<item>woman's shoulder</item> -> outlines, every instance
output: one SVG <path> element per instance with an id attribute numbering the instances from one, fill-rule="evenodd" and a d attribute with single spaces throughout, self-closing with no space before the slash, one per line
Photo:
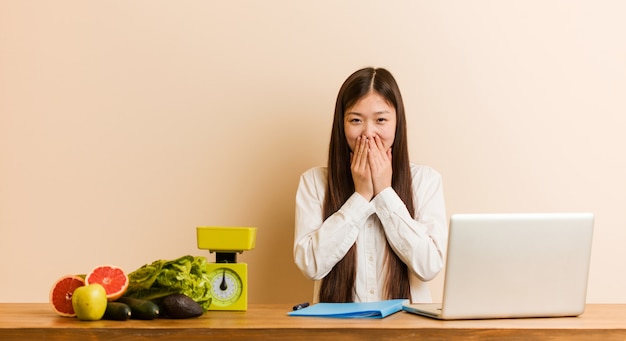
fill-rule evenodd
<path id="1" fill-rule="evenodd" d="M 307 170 L 301 174 L 299 184 L 299 190 L 305 190 L 310 192 L 314 192 L 318 193 L 318 196 L 323 196 L 324 191 L 326 190 L 327 178 L 327 167 L 314 167 Z"/>
<path id="2" fill-rule="evenodd" d="M 309 169 L 302 173 L 301 178 L 306 179 L 326 179 L 327 177 L 327 167 L 323 166 L 318 166 L 310 168 Z"/>
<path id="3" fill-rule="evenodd" d="M 441 175 L 437 170 L 432 167 L 425 165 L 410 163 L 412 177 L 415 178 L 427 179 L 431 179 L 440 181 Z"/>

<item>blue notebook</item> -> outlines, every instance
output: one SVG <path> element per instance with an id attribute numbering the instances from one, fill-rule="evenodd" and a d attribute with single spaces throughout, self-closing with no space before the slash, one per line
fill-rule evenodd
<path id="1" fill-rule="evenodd" d="M 288 316 L 330 317 L 331 318 L 383 318 L 399 311 L 402 309 L 403 304 L 408 304 L 410 300 L 404 299 L 396 299 L 394 300 L 389 300 L 373 302 L 353 303 L 320 303 L 301 309 L 288 312 Z"/>

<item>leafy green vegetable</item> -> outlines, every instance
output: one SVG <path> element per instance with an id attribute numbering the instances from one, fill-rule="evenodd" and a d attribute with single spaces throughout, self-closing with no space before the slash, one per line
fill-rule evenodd
<path id="1" fill-rule="evenodd" d="M 186 295 L 202 306 L 205 311 L 209 308 L 211 301 L 209 280 L 206 269 L 207 265 L 207 261 L 205 257 L 187 255 L 176 259 L 168 261 L 164 260 L 158 260 L 144 266 L 128 274 L 129 280 L 129 286 L 127 291 L 124 296 L 157 301 L 171 294 L 177 293 Z"/>

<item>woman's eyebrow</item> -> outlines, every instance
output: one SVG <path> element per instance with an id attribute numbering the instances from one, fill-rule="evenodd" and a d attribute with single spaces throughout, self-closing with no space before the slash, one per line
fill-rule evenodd
<path id="1" fill-rule="evenodd" d="M 345 112 L 344 116 L 345 115 L 353 115 L 362 116 L 364 115 L 358 112 L 350 111 L 349 112 Z"/>
<path id="2" fill-rule="evenodd" d="M 373 113 L 374 115 L 391 114 L 392 112 L 388 110 L 380 110 L 382 111 L 377 111 Z M 363 116 L 364 114 L 358 112 L 350 111 L 351 112 L 346 112 L 345 115 L 354 115 Z"/>

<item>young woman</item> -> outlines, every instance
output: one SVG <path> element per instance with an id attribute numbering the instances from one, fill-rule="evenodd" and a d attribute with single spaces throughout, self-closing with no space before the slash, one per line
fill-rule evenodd
<path id="1" fill-rule="evenodd" d="M 395 79 L 386 69 L 365 68 L 357 71 L 348 77 L 338 93 L 330 142 L 327 167 L 315 167 L 302 174 L 296 196 L 296 211 L 294 253 L 295 263 L 307 277 L 315 281 L 314 302 L 364 302 L 407 297 L 413 302 L 431 302 L 431 297 L 426 282 L 434 278 L 442 268 L 447 238 L 447 228 L 441 176 L 431 168 L 410 163 L 407 148 L 406 120 L 402 98 Z"/>

